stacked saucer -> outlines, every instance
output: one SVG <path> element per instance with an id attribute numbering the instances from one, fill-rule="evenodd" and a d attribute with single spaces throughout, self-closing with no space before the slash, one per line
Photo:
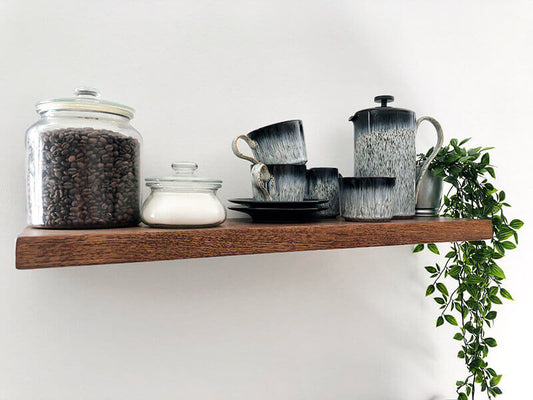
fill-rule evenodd
<path id="1" fill-rule="evenodd" d="M 327 200 L 317 200 L 313 199 L 300 201 L 265 201 L 248 198 L 229 199 L 229 201 L 240 206 L 229 207 L 229 209 L 248 214 L 252 218 L 253 222 L 272 223 L 299 222 L 303 222 L 310 221 L 319 217 L 318 213 L 327 209 Z"/>

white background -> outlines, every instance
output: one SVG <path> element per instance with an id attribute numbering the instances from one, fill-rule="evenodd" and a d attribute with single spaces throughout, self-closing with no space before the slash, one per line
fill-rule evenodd
<path id="1" fill-rule="evenodd" d="M 397 105 L 439 119 L 447 137 L 474 137 L 472 145 L 496 146 L 491 159 L 497 165 L 498 187 L 504 189 L 512 206 L 508 216 L 525 220 L 520 247 L 502 261 L 515 302 L 501 306 L 494 334 L 500 345 L 491 352 L 490 361 L 503 377 L 504 400 L 530 398 L 531 288 L 531 169 L 533 85 L 533 3 L 524 1 L 186 1 L 0 1 L 0 126 L 1 138 L 0 321 L 0 400 L 52 399 L 377 399 L 425 400 L 454 397 L 455 381 L 465 376 L 450 325 L 435 330 L 436 304 L 423 296 L 429 278 L 422 266 L 435 261 L 431 255 L 411 254 L 412 246 L 315 252 L 26 271 L 14 270 L 14 239 L 24 226 L 24 130 L 38 119 L 33 104 L 46 98 L 68 96 L 78 84 L 99 87 L 103 98 L 129 104 L 138 111 L 132 124 L 144 135 L 144 176 L 168 174 L 171 161 L 188 160 L 199 162 L 201 175 L 223 178 L 222 199 L 247 196 L 250 192 L 247 163 L 234 157 L 229 147 L 232 137 L 273 122 L 296 118 L 304 120 L 310 166 L 338 166 L 344 175 L 352 174 L 353 131 L 348 117 L 357 110 L 372 106 L 375 94 L 395 94 Z M 425 126 L 418 141 L 421 150 L 431 146 L 435 133 Z"/>

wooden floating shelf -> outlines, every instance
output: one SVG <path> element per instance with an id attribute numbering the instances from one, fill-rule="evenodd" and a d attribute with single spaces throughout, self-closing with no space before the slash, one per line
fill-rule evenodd
<path id="1" fill-rule="evenodd" d="M 379 223 L 357 223 L 338 220 L 325 220 L 317 222 L 294 224 L 255 224 L 246 219 L 230 219 L 221 226 L 213 228 L 189 229 L 158 229 L 142 227 L 88 230 L 51 230 L 27 228 L 18 236 L 16 244 L 16 269 L 27 269 L 153 261 L 240 255 L 381 246 L 488 239 L 492 237 L 491 220 L 465 220 L 434 217 L 426 218 L 402 219 Z"/>

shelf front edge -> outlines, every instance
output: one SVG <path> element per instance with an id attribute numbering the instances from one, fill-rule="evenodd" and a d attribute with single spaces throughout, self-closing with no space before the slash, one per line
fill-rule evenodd
<path id="1" fill-rule="evenodd" d="M 230 220 L 223 227 L 203 229 L 166 229 L 134 228 L 86 231 L 46 231 L 27 228 L 16 240 L 16 269 L 26 269 L 154 261 L 285 252 L 399 245 L 436 242 L 444 242 L 491 239 L 492 235 L 492 225 L 490 220 L 459 220 L 439 218 L 430 219 L 396 220 L 385 223 L 350 223 L 335 221 L 293 225 L 255 224 L 240 220 Z"/>

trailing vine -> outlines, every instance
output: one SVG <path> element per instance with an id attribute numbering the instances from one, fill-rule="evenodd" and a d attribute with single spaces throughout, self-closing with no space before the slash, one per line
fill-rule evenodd
<path id="1" fill-rule="evenodd" d="M 458 139 L 452 139 L 449 144 L 441 149 L 435 159 L 431 162 L 428 172 L 441 177 L 452 186 L 443 199 L 440 215 L 456 218 L 481 219 L 491 219 L 493 226 L 493 237 L 487 241 L 476 241 L 454 242 L 441 263 L 425 267 L 432 281 L 426 290 L 426 296 L 432 296 L 440 311 L 436 321 L 437 328 L 446 322 L 459 329 L 452 338 L 460 342 L 460 349 L 456 357 L 463 359 L 467 370 L 466 376 L 456 382 L 458 400 L 475 399 L 476 389 L 486 393 L 488 399 L 492 399 L 503 392 L 498 386 L 502 376 L 489 366 L 487 359 L 489 349 L 497 346 L 497 340 L 487 335 L 487 329 L 493 326 L 497 315 L 496 306 L 502 304 L 502 299 L 513 300 L 512 295 L 501 285 L 506 275 L 497 262 L 505 255 L 506 251 L 515 249 L 518 242 L 517 231 L 524 223 L 515 218 L 509 222 L 503 210 L 511 205 L 507 204 L 505 192 L 495 188 L 489 179 L 495 177 L 494 167 L 490 164 L 489 147 L 464 148 L 468 138 L 458 143 Z M 432 243 L 427 245 L 428 250 L 438 255 L 440 254 L 438 247 Z M 419 164 L 428 157 L 432 149 L 426 154 L 420 154 L 418 158 Z M 427 248 L 422 243 L 415 247 L 414 252 L 419 252 Z"/>

